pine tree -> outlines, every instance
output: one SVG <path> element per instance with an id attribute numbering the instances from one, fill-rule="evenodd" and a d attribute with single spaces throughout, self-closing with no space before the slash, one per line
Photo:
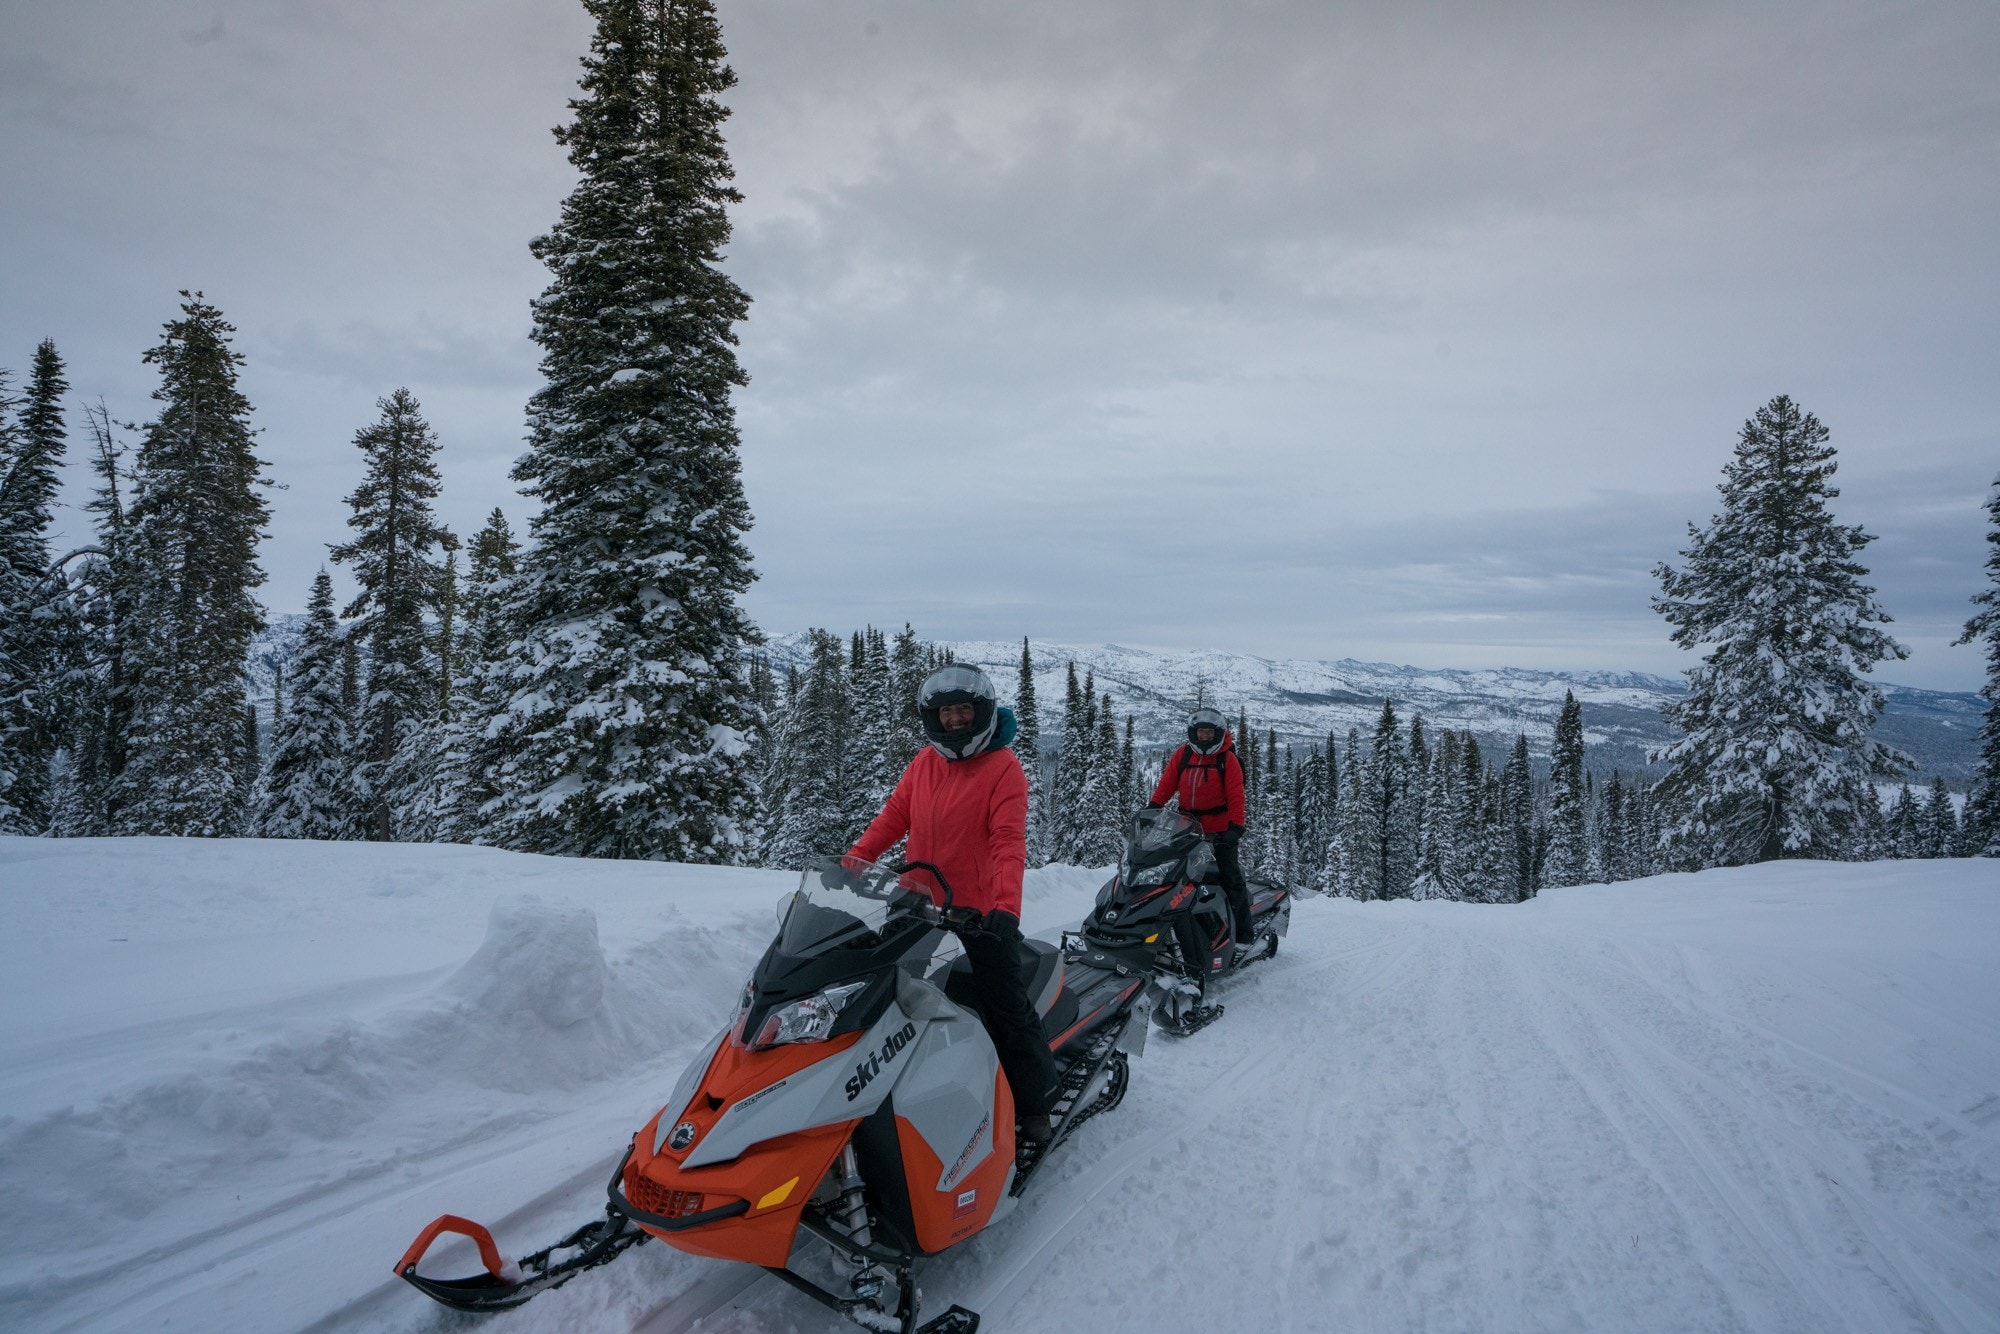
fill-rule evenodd
<path id="1" fill-rule="evenodd" d="M 357 836 L 351 780 L 349 724 L 341 697 L 342 651 L 330 577 L 323 568 L 314 580 L 298 649 L 292 660 L 289 708 L 274 719 L 265 774 L 249 832 L 257 837 L 335 840 Z"/>
<path id="2" fill-rule="evenodd" d="M 770 865 L 796 869 L 814 856 L 836 853 L 849 846 L 864 826 L 849 798 L 853 714 L 849 692 L 848 659 L 839 636 L 815 628 L 808 632 L 809 663 L 800 675 L 796 699 L 787 709 L 777 731 L 777 745 L 782 747 L 788 780 L 777 808 L 770 815 L 771 835 L 765 858 Z"/>
<path id="3" fill-rule="evenodd" d="M 1013 748 L 1027 778 L 1030 789 L 1029 812 L 1026 841 L 1029 866 L 1039 866 L 1046 863 L 1046 794 L 1040 760 L 1040 730 L 1031 651 L 1028 638 L 1024 635 L 1017 678 L 1014 710 L 1017 723 L 1017 733 Z"/>
<path id="4" fill-rule="evenodd" d="M 1117 860 L 1122 843 L 1123 814 L 1119 808 L 1118 735 L 1112 696 L 1108 693 L 1091 702 L 1086 688 L 1087 705 L 1096 723 L 1086 741 L 1090 756 L 1079 800 L 1079 824 L 1077 846 L 1069 860 L 1080 866 L 1102 866 Z"/>
<path id="5" fill-rule="evenodd" d="M 52 817 L 52 833 L 72 837 L 103 835 L 117 828 L 116 801 L 130 737 L 131 696 L 126 687 L 130 676 L 138 574 L 131 554 L 123 479 L 125 451 L 116 439 L 113 422 L 102 402 L 84 410 L 94 443 L 91 466 L 99 482 L 85 508 L 94 516 L 96 544 L 89 558 L 78 563 L 66 584 L 58 665 L 65 701 L 60 713 L 60 746 L 69 756 Z"/>
<path id="6" fill-rule="evenodd" d="M 1653 605 L 1674 627 L 1673 642 L 1690 651 L 1712 645 L 1700 665 L 1688 671 L 1690 691 L 1662 711 L 1685 735 L 1657 755 L 1670 766 L 1666 785 L 1686 796 L 1686 814 L 1676 836 L 1716 863 L 1734 865 L 1788 856 L 1834 856 L 1855 821 L 1853 794 L 1868 774 L 1897 770 L 1907 759 L 1868 736 L 1883 703 L 1880 689 L 1864 677 L 1881 658 L 1906 658 L 1906 650 L 1878 626 L 1891 619 L 1877 605 L 1856 555 L 1872 538 L 1859 527 L 1836 524 L 1828 508 L 1836 464 L 1826 427 L 1781 394 L 1745 423 L 1721 486 L 1724 508 L 1705 531 L 1691 527 L 1685 568 L 1656 567 L 1664 593 Z"/>
<path id="7" fill-rule="evenodd" d="M 1980 763 L 1969 790 L 1964 817 L 1966 837 L 1977 856 L 2000 856 L 2000 478 L 1995 479 L 1984 506 L 1988 516 L 1988 556 L 1984 567 L 1989 585 L 1971 600 L 1982 609 L 1966 622 L 1957 644 L 1981 643 L 1985 653 L 1986 679 L 1980 691 L 1988 706 L 1980 730 Z"/>
<path id="8" fill-rule="evenodd" d="M 1585 883 L 1590 873 L 1587 822 L 1588 807 L 1584 761 L 1585 742 L 1580 705 L 1572 692 L 1566 690 L 1552 745 L 1549 796 L 1550 847 L 1543 885 L 1566 886 Z"/>
<path id="9" fill-rule="evenodd" d="M 1339 893 L 1364 902 L 1383 897 L 1381 867 L 1374 814 L 1380 803 L 1379 778 L 1374 766 L 1362 750 L 1358 729 L 1350 729 L 1347 739 L 1347 784 L 1340 803 Z"/>
<path id="10" fill-rule="evenodd" d="M 1385 700 L 1371 743 L 1369 765 L 1374 770 L 1371 851 L 1378 864 L 1379 895 L 1386 898 L 1407 898 L 1416 872 L 1415 802 L 1411 792 L 1410 762 L 1400 723 L 1391 700 Z"/>
<path id="11" fill-rule="evenodd" d="M 1499 835 L 1504 854 L 1506 873 L 1504 902 L 1519 902 L 1533 897 L 1540 882 L 1542 837 L 1538 822 L 1532 774 L 1525 734 L 1517 734 L 1517 740 L 1500 777 L 1500 810 Z"/>
<path id="12" fill-rule="evenodd" d="M 1958 855 L 1960 822 L 1944 778 L 1935 779 L 1921 819 L 1921 838 L 1927 850 L 1924 855 L 1935 858 L 1950 858 Z"/>
<path id="13" fill-rule="evenodd" d="M 1899 795 L 1888 816 L 1889 841 L 1893 857 L 1901 859 L 1921 858 L 1927 855 L 1922 827 L 1922 816 L 1909 783 L 1901 786 Z"/>
<path id="14" fill-rule="evenodd" d="M 1445 877 L 1460 899 L 1486 900 L 1483 853 L 1487 834 L 1482 804 L 1486 785 L 1485 763 L 1476 739 L 1468 729 L 1459 740 L 1458 775 L 1451 788 L 1448 820 L 1452 830 L 1451 845 L 1446 851 Z"/>
<path id="15" fill-rule="evenodd" d="M 377 402 L 380 420 L 356 432 L 354 443 L 367 461 L 363 482 L 348 498 L 353 540 L 329 547 L 334 561 L 351 564 L 360 591 L 346 608 L 347 633 L 367 650 L 368 672 L 356 728 L 357 782 L 367 801 L 363 816 L 367 837 L 380 842 L 410 837 L 409 821 L 434 784 L 438 713 L 436 648 L 426 629 L 426 616 L 442 607 L 446 584 L 440 551 L 454 549 L 457 541 L 437 519 L 433 507 L 441 487 L 436 461 L 438 442 L 410 391 L 401 388 Z"/>
<path id="16" fill-rule="evenodd" d="M 1065 693 L 1059 749 L 1052 785 L 1052 798 L 1048 807 L 1048 856 L 1051 861 L 1068 862 L 1072 860 L 1080 835 L 1078 812 L 1082 787 L 1088 771 L 1087 738 L 1089 734 L 1084 697 L 1072 660 L 1066 664 Z"/>
<path id="17" fill-rule="evenodd" d="M 759 722 L 738 662 L 758 636 L 738 602 L 754 577 L 742 537 L 748 525 L 731 391 L 748 381 L 736 362 L 734 326 L 747 316 L 748 298 L 718 266 L 731 229 L 725 208 L 738 200 L 720 126 L 728 111 L 719 99 L 735 82 L 709 0 L 584 0 L 597 25 L 571 124 L 556 133 L 580 175 L 553 230 L 532 246 L 554 277 L 534 307 L 545 385 L 530 402 L 530 446 L 513 474 L 541 503 L 520 575 L 509 585 L 509 617 L 519 630 L 497 733 L 506 750 L 490 832 L 508 847 L 581 855 L 727 863 L 744 859 L 755 810 L 749 741 Z"/>
<path id="18" fill-rule="evenodd" d="M 166 324 L 163 341 L 144 356 L 161 371 L 160 414 L 148 427 L 138 455 L 135 492 L 128 516 L 135 582 L 130 669 L 131 729 L 128 758 L 118 781 L 117 831 L 134 834 L 225 836 L 239 832 L 250 793 L 242 786 L 247 650 L 265 622 L 252 591 L 265 580 L 255 554 L 270 514 L 260 492 L 263 462 L 254 455 L 251 407 L 235 383 L 242 358 L 230 345 L 231 325 L 198 293 L 183 293 L 182 318 Z"/>
<path id="19" fill-rule="evenodd" d="M 1117 808 L 1121 831 L 1126 820 L 1141 804 L 1142 794 L 1139 787 L 1139 776 L 1137 771 L 1134 734 L 1135 722 L 1133 715 L 1127 714 L 1124 721 L 1122 740 L 1118 760 L 1118 789 Z"/>
<path id="20" fill-rule="evenodd" d="M 61 731 L 62 601 L 66 588 L 51 570 L 47 534 L 67 441 L 61 403 L 67 388 L 62 361 L 51 341 L 38 345 L 26 394 L 17 401 L 7 389 L 5 374 L 0 372 L 0 833 L 41 833 L 51 823 L 51 767 Z"/>
<path id="21" fill-rule="evenodd" d="M 425 822 L 434 841 L 469 842 L 480 837 L 486 808 L 500 795 L 492 775 L 506 763 L 502 748 L 487 736 L 497 711 L 506 701 L 507 649 L 512 635 L 505 614 L 506 587 L 517 571 L 518 545 L 503 511 L 497 506 L 468 544 L 468 573 L 457 601 L 458 641 L 451 655 L 455 665 L 447 722 L 439 738 L 435 784 Z"/>
<path id="22" fill-rule="evenodd" d="M 1424 796 L 1418 811 L 1417 840 L 1417 867 L 1410 897 L 1417 899 L 1456 899 L 1462 897 L 1462 886 L 1457 878 L 1459 857 L 1456 849 L 1462 833 L 1462 815 L 1457 804 L 1460 763 L 1458 739 L 1454 733 L 1445 730 L 1434 753 L 1420 770 Z"/>

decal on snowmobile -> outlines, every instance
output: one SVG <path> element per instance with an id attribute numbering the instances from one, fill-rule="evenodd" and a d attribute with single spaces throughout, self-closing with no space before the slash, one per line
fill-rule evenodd
<path id="1" fill-rule="evenodd" d="M 991 1126 L 991 1118 L 989 1114 L 982 1119 L 962 1152 L 938 1184 L 938 1190 L 947 1189 L 958 1181 L 973 1163 Z"/>
<path id="2" fill-rule="evenodd" d="M 856 1065 L 855 1074 L 845 1082 L 847 1101 L 855 1100 L 872 1080 L 892 1062 L 916 1035 L 917 1029 L 915 1023 L 906 1023 L 903 1027 L 887 1036 L 881 1048 Z"/>

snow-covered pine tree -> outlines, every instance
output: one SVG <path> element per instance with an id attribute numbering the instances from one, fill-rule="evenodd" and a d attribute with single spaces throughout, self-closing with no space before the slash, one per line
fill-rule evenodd
<path id="1" fill-rule="evenodd" d="M 1857 781 L 1904 767 L 1908 759 L 1868 736 L 1884 698 L 1866 675 L 1882 658 L 1906 658 L 1906 650 L 1878 626 L 1888 622 L 1855 556 L 1873 538 L 1859 527 L 1836 524 L 1828 507 L 1836 464 L 1826 427 L 1782 394 L 1746 421 L 1720 490 L 1725 506 L 1704 531 L 1692 527 L 1683 570 L 1662 563 L 1655 571 L 1663 590 L 1653 606 L 1674 627 L 1673 642 L 1688 650 L 1708 649 L 1700 665 L 1688 671 L 1689 691 L 1662 711 L 1685 735 L 1655 755 L 1670 767 L 1664 784 L 1686 797 L 1684 821 L 1672 834 L 1714 863 L 1736 865 L 1784 856 L 1834 856 L 1856 819 L 1852 803 Z"/>
<path id="2" fill-rule="evenodd" d="M 163 341 L 144 356 L 161 370 L 161 385 L 152 395 L 162 406 L 140 445 L 129 520 L 135 587 L 128 689 L 132 703 L 128 758 L 118 779 L 116 828 L 126 834 L 226 836 L 240 832 L 249 794 L 242 786 L 247 651 L 265 621 L 252 591 L 265 580 L 255 554 L 269 517 L 247 400 L 236 386 L 241 357 L 229 344 L 234 328 L 200 293 L 183 293 L 182 318 L 166 323 Z"/>
<path id="3" fill-rule="evenodd" d="M 1090 762 L 1080 798 L 1079 839 L 1077 850 L 1071 861 L 1080 866 L 1101 866 L 1117 861 L 1122 844 L 1123 813 L 1119 808 L 1119 748 L 1113 698 L 1108 692 L 1095 700 L 1096 727 L 1089 740 Z"/>
<path id="4" fill-rule="evenodd" d="M 1852 841 L 1849 854 L 1850 859 L 1862 861 L 1879 861 L 1894 855 L 1887 814 L 1883 808 L 1878 787 L 1871 783 L 1864 785 L 1856 800 L 1858 812 L 1857 835 Z"/>
<path id="5" fill-rule="evenodd" d="M 51 766 L 61 731 L 62 620 L 66 583 L 51 570 L 47 534 L 67 441 L 61 403 L 67 388 L 62 361 L 51 340 L 37 347 L 26 393 L 17 400 L 7 389 L 5 373 L 0 373 L 0 833 L 40 834 L 52 824 Z"/>
<path id="6" fill-rule="evenodd" d="M 808 632 L 809 661 L 800 675 L 797 700 L 787 709 L 778 734 L 789 771 L 782 806 L 772 813 L 772 829 L 767 861 L 774 866 L 797 868 L 814 856 L 836 854 L 849 846 L 862 829 L 849 798 L 852 712 L 847 674 L 847 655 L 839 635 L 816 628 Z"/>
<path id="7" fill-rule="evenodd" d="M 52 833 L 70 838 L 111 833 L 116 780 L 123 770 L 129 737 L 130 697 L 126 689 L 136 577 L 128 547 L 123 460 L 126 452 L 116 439 L 112 420 L 101 401 L 84 409 L 94 445 L 89 465 L 100 480 L 85 508 L 94 516 L 95 546 L 90 556 L 70 568 L 63 610 L 59 665 L 65 701 L 60 713 L 59 746 L 68 755 L 52 817 Z"/>
<path id="8" fill-rule="evenodd" d="M 1912 859 L 1925 856 L 1921 812 L 1909 784 L 1904 783 L 1887 817 L 1890 855 L 1898 859 Z"/>
<path id="9" fill-rule="evenodd" d="M 1150 788 L 1142 790 L 1135 744 L 1135 720 L 1132 714 L 1126 714 L 1124 722 L 1118 762 L 1119 788 L 1117 807 L 1121 832 L 1127 819 L 1142 803 Z"/>
<path id="10" fill-rule="evenodd" d="M 1416 872 L 1416 834 L 1409 753 L 1402 727 L 1391 700 L 1385 699 L 1371 742 L 1369 762 L 1376 775 L 1373 786 L 1374 808 L 1368 813 L 1373 830 L 1371 852 L 1376 859 L 1380 898 L 1407 898 Z"/>
<path id="11" fill-rule="evenodd" d="M 751 520 L 741 481 L 731 390 L 748 382 L 736 361 L 734 326 L 747 315 L 748 297 L 718 266 L 731 231 L 726 206 L 739 200 L 720 127 L 728 112 L 719 97 L 734 84 L 710 0 L 584 0 L 596 24 L 572 123 L 556 132 L 580 174 L 553 229 L 531 247 L 554 275 L 533 309 L 545 383 L 529 403 L 530 443 L 513 474 L 542 505 L 509 595 L 509 618 L 518 628 L 497 736 L 507 749 L 489 827 L 494 840 L 514 848 L 581 855 L 727 863 L 743 859 L 755 806 L 748 740 L 758 722 L 739 659 L 759 637 L 738 602 L 754 577 L 742 537 Z"/>
<path id="12" fill-rule="evenodd" d="M 1628 821 L 1627 790 L 1619 771 L 1614 770 L 1601 792 L 1596 822 L 1595 858 L 1591 871 L 1598 883 L 1611 884 L 1632 878 L 1630 864 L 1631 832 Z"/>
<path id="13" fill-rule="evenodd" d="M 1540 882 L 1544 835 L 1538 818 L 1532 772 L 1525 735 L 1517 733 L 1517 740 L 1501 775 L 1501 809 L 1500 836 L 1506 852 L 1507 878 L 1503 902 L 1520 902 L 1533 897 Z"/>
<path id="14" fill-rule="evenodd" d="M 1373 813 L 1380 801 L 1374 766 L 1363 750 L 1358 728 L 1350 728 L 1347 739 L 1346 785 L 1339 807 L 1338 891 L 1344 896 L 1364 901 L 1381 897 L 1380 863 L 1375 842 Z"/>
<path id="15" fill-rule="evenodd" d="M 456 539 L 436 518 L 434 504 L 441 487 L 436 461 L 439 440 L 423 417 L 419 403 L 406 388 L 400 388 L 376 403 L 380 419 L 355 433 L 354 442 L 366 461 L 363 481 L 349 497 L 351 541 L 328 547 L 334 561 L 350 564 L 359 590 L 345 610 L 347 633 L 366 649 L 368 671 L 355 738 L 357 778 L 367 802 L 361 814 L 367 838 L 380 842 L 411 838 L 410 822 L 434 786 L 439 708 L 437 651 L 425 622 L 441 606 L 445 588 L 442 553 L 457 547 Z"/>
<path id="16" fill-rule="evenodd" d="M 890 693 L 897 720 L 891 734 L 893 740 L 892 767 L 899 776 L 924 744 L 917 704 L 917 694 L 928 671 L 924 647 L 907 621 L 903 630 L 896 635 L 890 649 Z"/>
<path id="17" fill-rule="evenodd" d="M 1073 661 L 1066 663 L 1065 690 L 1058 756 L 1051 783 L 1051 798 L 1047 808 L 1047 853 L 1050 861 L 1069 862 L 1079 837 L 1078 801 L 1088 766 L 1084 699 Z"/>
<path id="18" fill-rule="evenodd" d="M 1024 635 L 1017 677 L 1014 708 L 1017 724 L 1017 733 L 1013 748 L 1029 783 L 1030 795 L 1026 840 L 1028 865 L 1032 867 L 1046 864 L 1046 785 L 1041 771 L 1039 714 L 1029 640 Z"/>
<path id="19" fill-rule="evenodd" d="M 1966 622 L 1956 644 L 1980 643 L 1985 653 L 1986 678 L 1980 692 L 1988 706 L 1981 725 L 1979 765 L 1969 789 L 1964 816 L 1965 836 L 1978 856 L 2000 856 L 2000 476 L 1989 490 L 1984 507 L 1988 516 L 1986 575 L 1988 585 L 1971 599 L 1981 609 Z"/>
<path id="20" fill-rule="evenodd" d="M 1939 776 L 1934 781 L 1922 815 L 1920 827 L 1921 837 L 1927 849 L 1924 855 L 1935 858 L 1949 858 L 1959 855 L 1960 821 L 1945 780 Z"/>
<path id="21" fill-rule="evenodd" d="M 446 708 L 447 721 L 440 730 L 434 786 L 421 819 L 433 840 L 444 842 L 476 842 L 483 827 L 483 809 L 499 795 L 491 775 L 506 761 L 503 751 L 487 734 L 496 714 L 506 701 L 507 649 L 512 637 L 505 613 L 505 587 L 517 571 L 518 545 L 503 511 L 497 506 L 467 544 L 468 568 L 456 601 L 457 642 L 453 649 L 452 696 Z"/>
<path id="22" fill-rule="evenodd" d="M 1585 740 L 1580 705 L 1568 689 L 1554 730 L 1549 788 L 1549 851 L 1542 882 L 1546 886 L 1567 886 L 1585 883 L 1589 877 L 1588 812 L 1584 765 Z"/>
<path id="23" fill-rule="evenodd" d="M 355 817 L 348 722 L 341 698 L 342 651 L 330 577 L 323 568 L 313 582 L 298 650 L 292 659 L 288 708 L 274 723 L 259 803 L 248 828 L 257 837 L 333 840 L 356 838 L 360 826 Z"/>
<path id="24" fill-rule="evenodd" d="M 1418 809 L 1417 865 L 1410 896 L 1415 900 L 1462 898 L 1462 891 L 1456 877 L 1461 815 L 1457 802 L 1460 773 L 1459 743 L 1456 734 L 1446 729 L 1421 771 L 1425 797 Z M 1413 721 L 1413 756 L 1415 730 Z"/>
<path id="25" fill-rule="evenodd" d="M 1447 818 L 1452 832 L 1445 867 L 1445 877 L 1460 899 L 1485 900 L 1482 857 L 1487 839 L 1482 802 L 1486 784 L 1484 760 L 1475 736 L 1468 730 L 1459 737 L 1458 772 L 1451 786 Z"/>
<path id="26" fill-rule="evenodd" d="M 853 791 L 857 800 L 853 813 L 857 835 L 879 811 L 904 771 L 896 762 L 900 713 L 891 697 L 892 678 L 886 636 L 870 626 L 862 632 L 860 658 L 851 671 L 852 708 L 855 714 Z"/>

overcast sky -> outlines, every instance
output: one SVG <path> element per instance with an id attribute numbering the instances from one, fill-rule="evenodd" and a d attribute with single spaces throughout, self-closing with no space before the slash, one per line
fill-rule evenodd
<path id="1" fill-rule="evenodd" d="M 739 407 L 759 581 L 749 608 L 767 631 L 911 622 L 931 637 L 1035 637 L 1451 666 L 1682 669 L 1649 602 L 1650 570 L 1715 510 L 1714 487 L 1743 419 L 1774 394 L 1789 392 L 1829 426 L 1841 455 L 1839 517 L 1879 535 L 1865 555 L 1911 659 L 1879 670 L 1886 680 L 1965 690 L 1982 678 L 1974 650 L 1948 648 L 1981 581 L 1984 494 L 2000 463 L 2000 4 L 1970 3 L 1571 4 L 785 2 L 724 0 L 720 13 L 738 77 L 728 138 L 744 195 L 726 267 L 752 296 Z M 523 528 L 528 509 L 507 478 L 536 374 L 527 303 L 546 281 L 526 243 L 551 223 L 572 176 L 554 140 L 590 29 L 571 0 L 0 0 L 0 364 L 24 369 L 40 337 L 56 339 L 78 395 L 144 420 L 154 379 L 140 361 L 185 287 L 201 289 L 231 317 L 276 481 L 266 604 L 297 610 L 360 474 L 352 437 L 399 384 L 417 393 L 444 442 L 447 520 L 466 533 L 497 503 Z"/>

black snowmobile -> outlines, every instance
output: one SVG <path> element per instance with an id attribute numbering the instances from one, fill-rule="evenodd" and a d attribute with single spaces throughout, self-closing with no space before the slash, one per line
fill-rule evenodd
<path id="1" fill-rule="evenodd" d="M 1254 932 L 1249 941 L 1238 941 L 1214 852 L 1198 821 L 1171 807 L 1142 809 L 1131 816 L 1118 870 L 1099 892 L 1096 906 L 1077 935 L 1064 939 L 1082 961 L 1099 968 L 1124 967 L 1146 972 L 1154 1002 L 1152 1020 L 1170 1033 L 1190 1034 L 1221 1016 L 1223 1006 L 1206 1000 L 1212 983 L 1248 964 L 1273 957 L 1289 926 L 1292 896 L 1288 886 L 1253 876 L 1247 877 Z"/>

